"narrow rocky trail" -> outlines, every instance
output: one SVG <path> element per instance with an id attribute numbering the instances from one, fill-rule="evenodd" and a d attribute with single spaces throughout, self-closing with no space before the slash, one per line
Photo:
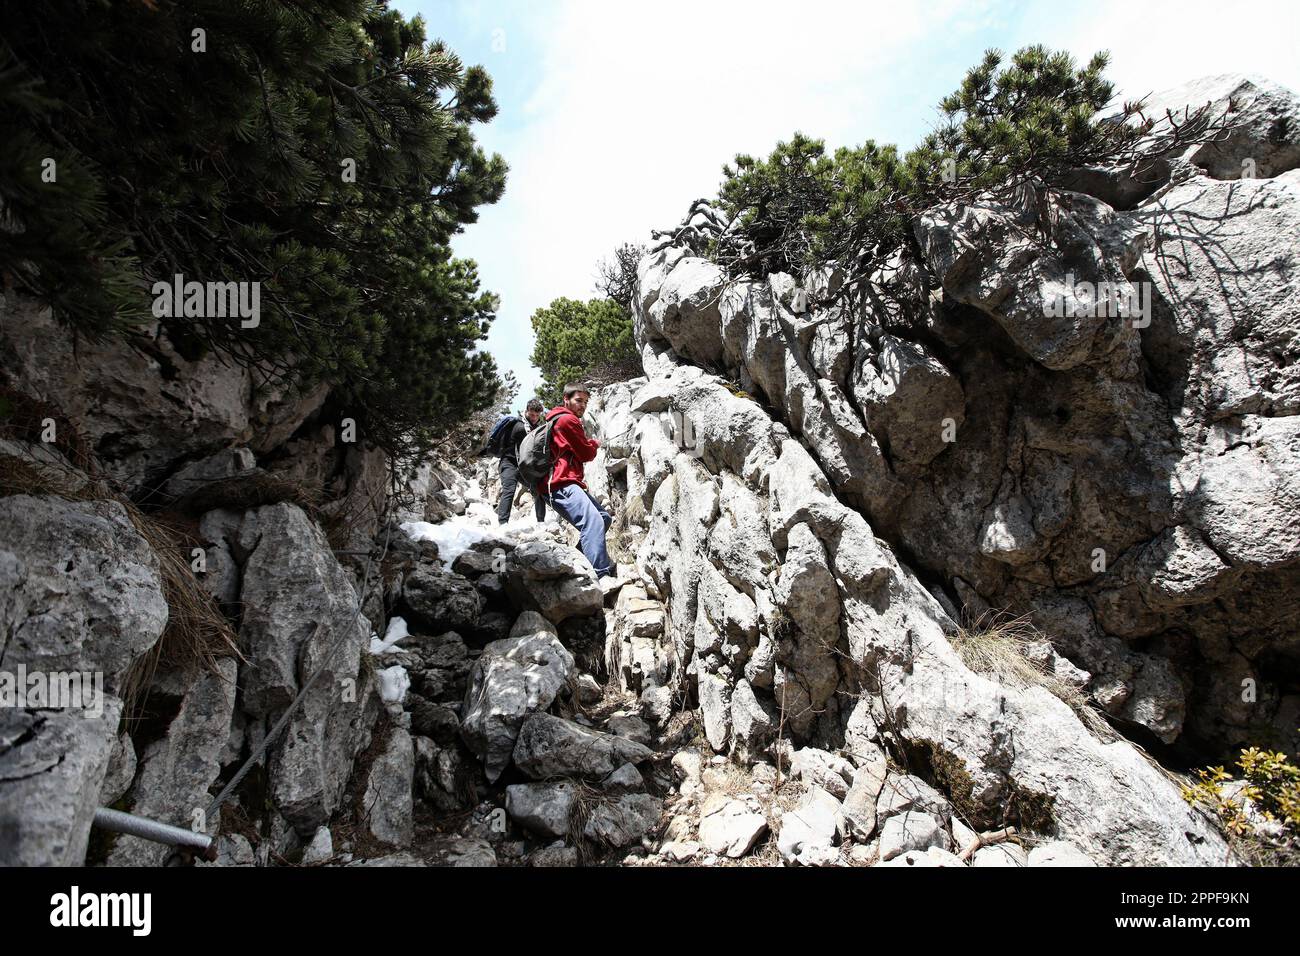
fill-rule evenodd
<path id="1" fill-rule="evenodd" d="M 914 865 L 931 866 L 1008 866 L 1093 863 L 1070 843 L 1026 833 L 1009 843 L 1005 829 L 978 835 L 940 792 L 872 747 L 867 753 L 796 745 L 755 698 L 746 710 L 732 698 L 733 731 L 746 744 L 739 754 L 715 753 L 701 708 L 673 679 L 678 668 L 667 633 L 672 609 L 651 596 L 637 564 L 649 530 L 630 521 L 622 467 L 609 474 L 604 451 L 588 475 L 617 516 L 610 530 L 611 552 L 621 566 L 617 584 L 600 592 L 576 549 L 576 533 L 553 520 L 537 525 L 526 499 L 503 528 L 494 524 L 495 483 L 489 466 L 458 482 L 449 498 L 457 512 L 441 522 L 404 524 L 420 559 L 405 579 L 401 608 L 439 624 L 471 612 L 466 581 L 482 599 L 476 623 L 514 616 L 507 637 L 480 646 L 466 645 L 453 633 L 428 638 L 415 631 L 376 654 L 376 666 L 409 674 L 409 689 L 387 705 L 391 721 L 415 735 L 415 813 L 409 848 L 395 855 L 372 843 L 363 861 L 346 851 L 336 862 L 355 865 L 646 866 Z M 622 421 L 600 402 L 590 425 L 606 435 Z M 425 565 L 435 552 L 445 575 Z"/>

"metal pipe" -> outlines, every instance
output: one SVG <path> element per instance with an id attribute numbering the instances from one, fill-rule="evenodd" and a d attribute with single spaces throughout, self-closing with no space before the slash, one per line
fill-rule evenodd
<path id="1" fill-rule="evenodd" d="M 209 861 L 216 859 L 215 841 L 211 836 L 108 808 L 97 808 L 92 825 L 108 830 L 138 837 L 167 845 L 191 848 L 198 851 L 198 855 Z"/>

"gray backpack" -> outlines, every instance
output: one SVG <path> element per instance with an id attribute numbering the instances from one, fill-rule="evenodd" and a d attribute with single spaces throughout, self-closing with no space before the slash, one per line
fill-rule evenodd
<path id="1" fill-rule="evenodd" d="M 518 472 L 519 480 L 527 483 L 530 488 L 539 482 L 549 479 L 555 462 L 550 439 L 555 423 L 561 415 L 572 414 L 564 410 L 547 417 L 544 422 L 533 428 L 521 441 L 518 452 Z"/>

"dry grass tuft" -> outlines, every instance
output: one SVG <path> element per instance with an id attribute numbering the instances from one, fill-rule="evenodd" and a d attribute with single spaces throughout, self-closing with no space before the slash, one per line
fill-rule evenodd
<path id="1" fill-rule="evenodd" d="M 51 450 L 51 454 L 0 454 L 0 495 L 52 495 L 71 501 L 114 501 L 122 506 L 133 526 L 158 558 L 164 596 L 170 613 L 163 634 L 151 650 L 136 660 L 125 674 L 119 692 L 125 702 L 124 717 L 128 727 L 143 714 L 145 693 L 158 667 L 185 669 L 200 666 L 214 672 L 218 658 L 238 655 L 236 634 L 210 594 L 200 584 L 189 564 L 190 549 L 199 545 L 196 536 L 175 525 L 169 525 L 167 517 L 145 514 L 125 495 L 112 489 L 106 480 L 94 477 L 100 473 L 85 441 L 56 409 L 30 399 L 11 389 L 0 388 L 0 403 L 9 402 L 0 418 L 0 436 Z M 41 443 L 38 423 L 47 417 L 57 422 L 58 442 Z"/>
<path id="2" fill-rule="evenodd" d="M 216 509 L 227 509 L 239 511 L 285 502 L 296 504 L 314 518 L 320 518 L 321 493 L 303 484 L 270 472 L 257 471 L 211 482 L 177 501 L 173 507 L 191 513 L 203 513 Z"/>
<path id="3" fill-rule="evenodd" d="M 8 385 L 0 384 L 0 437 L 35 444 L 47 444 L 55 449 L 76 469 L 93 478 L 100 477 L 94 455 L 89 443 L 71 421 L 54 405 L 40 401 Z M 54 422 L 54 439 L 47 443 L 45 439 L 47 422 Z"/>
<path id="4" fill-rule="evenodd" d="M 147 689 L 158 667 L 187 670 L 198 666 L 215 673 L 217 659 L 230 656 L 240 657 L 235 632 L 212 596 L 196 578 L 187 559 L 190 549 L 199 544 L 163 522 L 143 513 L 128 501 L 119 498 L 134 526 L 158 558 L 164 595 L 169 611 L 167 624 L 161 637 L 151 650 L 136 660 L 126 674 L 121 691 L 125 704 L 124 713 L 128 722 L 138 717 L 143 707 Z"/>
<path id="5" fill-rule="evenodd" d="M 1030 645 L 1047 640 L 1034 626 L 1027 615 L 1012 617 L 1004 612 L 989 611 L 982 614 L 968 627 L 962 627 L 952 643 L 967 667 L 1000 683 L 1020 689 L 1036 686 L 1044 688 L 1070 707 L 1089 731 L 1100 740 L 1110 742 L 1122 738 L 1080 688 L 1058 677 L 1030 658 Z"/>
<path id="6" fill-rule="evenodd" d="M 58 465 L 47 461 L 7 455 L 0 455 L 0 497 L 18 495 L 52 495 L 74 501 L 102 499 L 107 496 L 106 490 L 100 485 L 76 474 L 71 468 Z"/>

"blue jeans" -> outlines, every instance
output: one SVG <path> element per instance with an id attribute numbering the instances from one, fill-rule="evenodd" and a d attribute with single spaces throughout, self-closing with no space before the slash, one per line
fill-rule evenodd
<path id="1" fill-rule="evenodd" d="M 551 502 L 556 511 L 576 528 L 580 535 L 580 549 L 595 570 L 598 578 L 613 574 L 613 566 L 606 549 L 605 533 L 612 520 L 611 515 L 598 505 L 586 490 L 576 484 L 568 484 L 552 490 Z"/>

